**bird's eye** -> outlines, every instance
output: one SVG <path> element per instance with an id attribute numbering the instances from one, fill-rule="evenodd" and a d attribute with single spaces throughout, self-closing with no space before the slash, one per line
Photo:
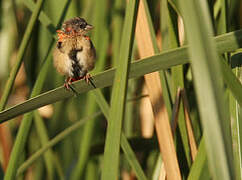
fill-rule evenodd
<path id="1" fill-rule="evenodd" d="M 84 29 L 86 25 L 87 24 L 82 23 L 80 26 L 81 29 Z"/>

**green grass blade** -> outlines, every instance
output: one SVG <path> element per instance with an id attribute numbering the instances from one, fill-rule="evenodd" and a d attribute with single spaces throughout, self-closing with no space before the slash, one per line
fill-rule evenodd
<path id="1" fill-rule="evenodd" d="M 180 12 L 179 1 L 177 0 L 170 0 L 168 1 L 169 3 L 176 12 L 180 15 L 181 13 Z"/>
<path id="2" fill-rule="evenodd" d="M 227 4 L 228 2 L 225 0 L 219 0 L 220 2 L 220 11 L 219 16 L 217 22 L 217 26 L 216 30 L 218 35 L 221 34 L 226 33 L 227 31 L 227 7 L 228 9 Z"/>
<path id="3" fill-rule="evenodd" d="M 99 178 L 99 174 L 97 170 L 99 166 L 99 165 L 95 160 L 91 159 L 92 160 L 89 160 L 87 165 L 85 179 L 92 180 L 100 179 Z"/>
<path id="4" fill-rule="evenodd" d="M 129 144 L 127 139 L 123 133 L 121 135 L 121 146 L 125 154 L 125 156 L 127 160 L 135 172 L 136 176 L 137 176 L 138 180 L 145 180 L 147 179 L 136 157 L 134 152 L 132 150 L 131 146 Z"/>
<path id="5" fill-rule="evenodd" d="M 225 103 L 224 98 L 222 75 L 218 54 L 216 52 L 215 42 L 213 41 L 212 36 L 213 35 L 211 22 L 209 18 L 209 13 L 206 1 L 190 1 L 180 1 L 180 4 L 184 18 L 188 40 L 190 46 L 189 51 L 191 59 L 191 65 L 193 69 L 194 81 L 200 114 L 204 129 L 205 141 L 206 144 L 209 162 L 211 172 L 214 179 L 233 179 L 234 175 L 233 170 L 233 162 L 230 153 L 232 152 L 231 139 L 224 126 L 227 121 L 228 123 L 228 114 L 224 104 Z M 220 159 L 219 163 L 215 162 Z M 192 27 L 194 28 L 187 28 Z"/>
<path id="6" fill-rule="evenodd" d="M 195 160 L 193 164 L 192 165 L 188 178 L 188 180 L 198 179 L 202 180 L 203 179 L 211 179 L 208 167 L 207 157 L 206 153 L 204 137 L 201 138 L 203 139 L 201 139 L 197 155 Z"/>
<path id="7" fill-rule="evenodd" d="M 136 62 L 131 63 L 129 78 L 136 78 L 144 75 L 145 74 L 153 72 L 170 68 L 174 66 L 183 64 L 188 63 L 188 59 L 187 46 L 182 47 L 174 49 L 163 52 L 154 56 L 143 59 Z M 19 115 L 30 111 L 48 104 L 50 104 L 64 99 L 73 96 L 73 93 L 66 91 L 63 87 L 60 87 L 44 93 L 15 106 L 9 108 L 1 112 L 0 113 L 0 124 L 10 119 Z M 233 51 L 237 49 L 242 46 L 242 30 L 229 33 L 216 37 L 217 45 L 218 52 L 221 53 Z M 94 82 L 97 88 L 101 88 L 106 87 L 112 85 L 115 69 L 112 69 L 99 73 L 97 75 L 93 76 Z M 84 81 L 78 81 L 73 84 L 78 93 L 83 93 L 89 91 L 93 89 L 92 87 L 87 85 Z M 238 103 L 241 104 L 241 102 Z"/>
<path id="8" fill-rule="evenodd" d="M 139 180 L 143 180 L 147 179 L 136 157 L 134 152 L 133 152 L 131 147 L 129 143 L 128 142 L 127 138 L 125 137 L 124 133 L 121 133 L 121 146 L 130 165 L 133 169 L 136 175 Z M 97 103 L 98 103 L 99 107 L 102 111 L 107 120 L 110 122 L 109 115 L 109 106 L 104 97 L 99 89 L 93 91 L 93 94 Z"/>
<path id="9" fill-rule="evenodd" d="M 176 65 L 188 63 L 188 56 L 185 48 L 181 48 L 177 51 L 172 51 L 165 53 L 161 53 L 163 54 L 151 57 L 132 63 L 131 66 L 129 78 L 136 78 L 148 73 L 163 69 L 166 69 Z M 47 92 L 30 99 L 25 102 L 8 109 L 0 113 L 0 123 L 2 123 L 9 119 L 10 119 L 24 113 L 35 109 L 43 106 L 49 104 L 71 97 L 74 95 L 72 92 L 66 91 L 62 86 Z M 112 85 L 115 69 L 112 69 L 99 73 L 97 75 L 93 76 L 93 80 L 97 88 L 101 88 L 106 87 Z M 79 93 L 83 93 L 92 90 L 94 87 L 87 85 L 85 81 L 78 81 L 73 83 L 74 89 Z"/>
<path id="10" fill-rule="evenodd" d="M 56 36 L 56 29 L 55 27 L 52 23 L 50 18 L 42 11 L 41 11 L 39 15 L 39 19 L 42 24 L 46 27 L 53 36 L 54 38 L 58 38 Z M 34 11 L 35 7 L 36 9 L 36 4 L 31 0 L 24 0 L 23 2 L 26 6 L 28 8 L 32 11 Z"/>
<path id="11" fill-rule="evenodd" d="M 120 48 L 120 43 L 121 35 L 122 31 L 123 17 L 121 13 L 122 12 L 122 8 L 124 4 L 122 0 L 115 0 L 114 5 L 114 7 L 112 8 L 114 12 L 113 13 L 112 23 L 113 27 L 112 32 L 112 44 L 113 52 L 112 61 L 113 67 L 116 67 L 116 65 L 118 61 L 119 52 Z"/>
<path id="12" fill-rule="evenodd" d="M 237 142 L 238 150 L 238 157 L 237 155 L 238 159 L 237 160 L 239 164 L 239 169 L 240 175 L 239 173 L 238 177 L 242 177 L 242 147 L 241 149 L 242 141 L 242 106 L 237 103 L 235 104 L 236 108 L 236 122 L 237 130 L 237 134 L 238 144 Z M 240 67 L 235 70 L 238 72 L 236 72 L 238 79 L 239 77 L 240 82 L 242 82 L 242 68 Z"/>
<path id="13" fill-rule="evenodd" d="M 1 97 L 0 106 L 0 111 L 4 109 L 7 102 L 9 96 L 11 92 L 13 85 L 14 82 L 19 69 L 23 60 L 23 57 L 28 44 L 29 44 L 30 38 L 32 33 L 41 9 L 42 5 L 44 2 L 44 0 L 38 0 L 35 11 L 32 14 L 30 19 L 26 30 L 24 34 L 23 40 L 21 42 L 18 53 L 16 63 L 12 69 L 10 73 L 9 79 L 8 79 L 4 89 L 3 93 Z"/>
<path id="14" fill-rule="evenodd" d="M 95 126 L 97 122 L 95 118 L 93 118 L 86 123 L 82 131 L 82 135 L 80 139 L 80 144 L 78 158 L 77 163 L 72 174 L 71 179 L 76 180 L 80 179 L 82 178 L 85 171 L 86 164 L 88 160 L 89 156 L 89 154 L 92 142 L 93 142 L 93 138 L 95 130 Z M 97 107 L 96 106 L 95 100 L 89 93 L 88 95 L 86 109 L 85 116 L 88 116 L 92 114 L 96 111 Z"/>
<path id="15" fill-rule="evenodd" d="M 115 73 L 114 81 L 114 85 L 112 93 L 111 102 L 111 106 L 109 118 L 110 119 L 107 130 L 105 147 L 104 154 L 104 162 L 102 172 L 102 176 L 101 176 L 103 180 L 114 179 L 118 178 L 119 157 L 120 145 L 120 138 L 121 134 L 122 122 L 124 115 L 127 87 L 129 69 L 131 58 L 131 52 L 133 44 L 136 18 L 137 14 L 138 0 L 130 1 L 128 2 L 126 11 L 120 49 L 120 53 L 119 60 L 117 63 L 117 69 Z"/>
<path id="16" fill-rule="evenodd" d="M 242 108 L 242 85 L 238 79 L 234 74 L 231 69 L 226 63 L 223 57 L 222 59 L 222 69 L 224 80 L 228 87 L 232 93 L 234 97 L 237 101 Z"/>
<path id="17" fill-rule="evenodd" d="M 41 146 L 43 146 L 47 143 L 48 143 L 49 138 L 48 135 L 45 125 L 42 118 L 39 114 L 38 111 L 35 111 L 34 114 L 34 121 L 36 128 L 38 136 L 40 140 Z M 54 162 L 53 164 L 54 159 L 54 155 L 52 150 L 50 149 L 44 154 L 44 158 L 46 166 L 47 172 L 47 176 L 49 180 L 53 179 L 54 175 Z"/>
<path id="18" fill-rule="evenodd" d="M 161 23 L 162 43 L 162 47 L 164 50 L 178 47 L 179 43 L 178 36 L 177 28 L 177 24 L 176 23 L 178 19 L 176 14 L 174 10 L 172 10 L 168 3 L 168 0 L 163 0 L 161 3 Z M 186 160 L 188 167 L 190 167 L 192 163 L 191 158 L 191 154 L 189 145 L 187 132 L 186 125 L 184 117 L 184 110 L 183 103 L 180 104 L 180 109 L 178 115 L 178 126 L 180 133 L 182 144 L 178 143 L 179 146 L 176 148 L 179 149 L 184 148 Z M 184 88 L 183 67 L 183 65 L 179 65 L 181 66 L 176 66 L 172 68 L 171 67 L 172 75 L 172 82 L 173 88 L 171 93 L 174 100 L 177 93 L 178 88 Z"/>

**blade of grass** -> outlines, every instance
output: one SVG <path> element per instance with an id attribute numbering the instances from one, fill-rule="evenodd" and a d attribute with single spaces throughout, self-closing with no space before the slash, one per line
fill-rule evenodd
<path id="1" fill-rule="evenodd" d="M 166 51 L 151 57 L 145 58 L 135 62 L 131 63 L 129 78 L 136 78 L 155 71 L 167 69 L 177 65 L 188 63 L 188 59 L 189 59 L 187 50 L 188 46 L 183 47 L 174 49 Z M 62 86 L 32 98 L 24 102 L 9 108 L 1 112 L 0 113 L 0 123 L 2 123 L 9 119 L 43 106 L 49 104 L 62 100 L 69 97 L 73 96 L 73 93 L 66 91 Z M 230 52 L 235 50 L 242 46 L 242 30 L 229 33 L 216 37 L 215 39 L 217 42 L 217 48 L 219 53 Z M 115 70 L 115 68 L 103 72 L 96 74 L 98 75 L 93 76 L 94 82 L 97 88 L 101 88 L 113 85 L 112 84 Z M 83 93 L 89 91 L 93 89 L 92 87 L 87 85 L 84 81 L 78 81 L 73 84 L 78 93 Z M 238 98 L 238 102 L 242 107 L 242 101 Z"/>
<path id="2" fill-rule="evenodd" d="M 230 108 L 231 129 L 232 138 L 233 146 L 233 150 L 236 179 L 238 179 L 238 180 L 242 178 L 241 173 L 242 169 L 241 168 L 241 161 L 240 132 L 240 124 L 241 120 L 238 115 L 238 105 L 236 99 L 239 99 L 238 96 L 241 96 L 242 88 L 241 82 L 237 78 L 235 74 L 238 69 L 239 68 L 232 69 L 229 67 L 234 66 L 230 64 L 230 66 L 227 64 L 224 56 L 219 56 L 222 61 L 222 70 L 225 77 L 224 80 L 226 84 L 231 84 L 227 86 L 231 88 L 229 89 L 227 88 L 228 99 Z M 227 60 L 228 58 L 230 63 L 233 62 L 233 57 L 227 56 Z"/>
<path id="3" fill-rule="evenodd" d="M 4 179 L 7 180 L 13 179 L 16 174 L 18 163 L 17 163 L 22 152 L 26 141 L 29 130 L 32 123 L 32 118 L 33 114 L 31 113 L 27 113 L 24 117 L 20 126 L 15 142 L 14 146 L 11 153 L 11 157 L 9 163 Z M 51 64 L 51 52 L 54 40 L 50 45 L 49 51 L 47 52 L 46 59 L 47 59 L 44 64 L 37 79 L 34 87 L 31 94 L 31 97 L 35 96 L 40 93 L 44 82 L 45 81 L 48 70 Z M 63 15 L 64 15 L 69 4 L 69 0 L 64 3 L 63 13 L 62 16 L 60 17 L 60 21 L 62 21 Z"/>
<path id="4" fill-rule="evenodd" d="M 231 127 L 231 132 L 233 144 L 234 157 L 235 169 L 236 175 L 236 179 L 242 179 L 241 172 L 241 155 L 240 134 L 240 120 L 237 113 L 238 113 L 236 100 L 235 99 L 232 94 L 230 90 L 229 93 L 229 98 L 228 96 L 229 102 L 230 111 Z M 236 71 L 235 69 L 234 72 Z"/>
<path id="5" fill-rule="evenodd" d="M 88 180 L 94 179 L 92 180 L 99 179 L 99 172 L 96 170 L 99 168 L 99 164 L 95 161 L 97 160 L 90 159 L 92 160 L 89 160 L 87 165 L 85 179 L 90 179 Z"/>
<path id="6" fill-rule="evenodd" d="M 228 1 L 223 0 L 219 0 L 220 2 L 220 10 L 217 19 L 215 19 L 215 24 L 216 34 L 222 34 L 227 32 L 230 26 L 228 25 L 230 24 L 229 19 L 230 21 L 229 14 Z M 238 170 L 240 168 L 236 165 L 238 165 L 236 162 L 237 158 L 235 159 L 236 151 L 235 144 L 236 142 L 232 141 L 234 140 L 232 137 L 231 142 L 233 145 L 233 149 L 232 147 L 233 153 L 233 161 L 235 169 L 234 170 L 234 174 L 235 174 L 234 178 L 239 179 L 241 179 L 237 177 L 239 176 Z M 227 128 L 226 130 L 228 135 L 229 134 L 232 135 L 232 131 L 234 131 L 234 129 L 232 129 L 232 114 L 230 111 L 230 121 L 226 121 L 222 123 L 224 124 L 223 126 Z M 230 57 L 229 53 L 224 53 L 220 59 L 220 60 L 223 59 L 227 61 L 223 62 L 222 63 L 222 71 L 225 76 L 226 76 L 224 73 L 224 69 L 223 64 L 230 61 Z M 225 98 L 227 106 L 226 108 L 229 108 L 230 104 L 229 97 L 231 93 L 227 87 L 225 90 Z M 225 82 L 226 82 L 225 78 L 224 81 Z"/>
<path id="7" fill-rule="evenodd" d="M 225 124 L 228 119 L 228 114 L 224 106 L 225 101 L 224 100 L 223 83 L 221 78 L 222 76 L 219 59 L 216 50 L 215 44 L 212 38 L 213 35 L 211 22 L 209 18 L 209 12 L 206 1 L 187 1 L 180 1 L 180 4 L 184 18 L 184 21 L 186 26 L 188 41 L 190 45 L 189 51 L 191 59 L 191 63 L 193 70 L 194 83 L 196 91 L 201 119 L 204 127 L 205 140 L 211 172 L 214 179 L 233 179 L 234 175 L 233 168 L 233 161 L 230 155 L 232 151 L 231 143 L 231 139 L 223 124 Z M 217 159 L 221 159 L 219 163 L 216 162 Z"/>
<path id="8" fill-rule="evenodd" d="M 242 141 L 242 122 L 241 124 L 242 120 L 242 106 L 240 105 L 236 102 L 236 122 L 238 129 L 237 127 L 238 131 L 237 129 L 238 137 L 238 141 L 239 141 L 238 143 L 239 147 L 238 151 L 239 155 L 239 160 L 238 158 L 239 163 L 240 173 L 240 177 L 242 177 L 242 151 L 241 147 Z M 242 83 L 242 69 L 241 67 L 237 69 L 237 75 Z"/>
<path id="9" fill-rule="evenodd" d="M 179 14 L 182 14 L 180 13 L 180 9 L 179 5 L 178 0 L 170 0 L 168 1 L 169 3 L 175 11 Z"/>
<path id="10" fill-rule="evenodd" d="M 161 18 L 160 22 L 162 38 L 162 49 L 165 50 L 178 47 L 179 43 L 178 44 L 177 33 L 177 28 L 174 22 L 174 20 L 177 20 L 176 15 L 174 11 L 171 11 L 171 9 L 169 6 L 168 0 L 165 0 L 161 2 L 160 6 L 161 10 L 161 15 L 160 13 Z"/>
<path id="11" fill-rule="evenodd" d="M 121 133 L 121 146 L 131 167 L 132 167 L 136 175 L 139 180 L 145 180 L 147 179 L 136 157 L 134 152 L 133 152 L 131 147 L 129 143 L 128 142 L 127 138 L 125 137 L 124 133 Z M 94 90 L 93 94 L 95 97 L 95 99 L 107 120 L 110 122 L 109 116 L 109 112 L 110 110 L 109 106 L 100 90 L 101 89 L 97 89 L 95 90 Z"/>
<path id="12" fill-rule="evenodd" d="M 194 179 L 195 176 L 196 178 L 201 176 L 200 180 L 201 179 L 206 175 L 204 174 L 209 174 L 208 171 L 208 166 L 206 161 L 205 163 L 205 155 L 206 157 L 205 147 L 202 148 L 202 141 L 204 144 L 204 138 L 202 138 L 199 148 L 199 152 L 197 155 L 197 157 L 199 158 L 195 159 L 195 163 L 192 166 L 192 168 L 189 174 L 188 180 L 189 179 Z M 231 82 L 231 85 L 229 85 L 230 89 L 233 93 L 234 94 L 238 94 L 234 97 L 236 97 L 240 96 L 241 93 L 238 92 L 242 92 L 241 85 L 242 84 L 239 84 L 238 80 L 235 76 L 231 71 L 231 70 L 226 63 L 224 59 L 222 62 L 222 69 L 225 79 L 224 77 L 225 82 L 230 84 Z M 198 159 L 202 159 L 201 162 L 199 162 L 200 160 Z M 241 86 L 239 87 L 234 87 L 236 86 Z M 203 152 L 203 153 L 200 152 L 204 151 Z"/>
<path id="13" fill-rule="evenodd" d="M 134 152 L 133 151 L 127 139 L 124 134 L 123 132 L 121 135 L 121 146 L 125 154 L 125 156 L 128 162 L 133 169 L 138 180 L 147 180 L 147 179 L 137 159 Z"/>
<path id="14" fill-rule="evenodd" d="M 187 63 L 188 61 L 187 57 L 187 53 L 183 48 L 178 51 L 161 54 L 165 57 L 155 56 L 138 61 L 131 64 L 131 69 L 130 73 L 129 78 L 135 78 L 143 75 L 147 73 L 153 72 L 162 69 L 166 69 L 172 66 L 180 64 Z M 25 102 L 18 105 L 12 107 L 0 113 L 0 123 L 2 123 L 8 119 L 12 118 L 23 113 L 57 101 L 60 100 L 71 97 L 73 96 L 73 92 L 67 91 L 62 87 L 59 87 L 55 89 L 42 94 L 30 99 Z M 93 81 L 97 88 L 101 88 L 106 87 L 112 85 L 115 69 L 111 69 L 106 71 L 99 73 L 93 77 Z M 93 87 L 88 85 L 83 81 L 77 81 L 73 83 L 73 86 L 78 93 L 81 93 L 89 91 L 93 89 Z M 176 54 L 179 58 L 175 60 L 174 54 Z M 172 58 L 175 61 L 171 61 Z"/>
<path id="15" fill-rule="evenodd" d="M 175 101 L 173 106 L 173 110 L 172 114 L 171 121 L 172 134 L 174 135 L 177 127 L 179 114 L 180 109 L 181 97 L 181 88 L 178 88 L 176 95 Z"/>
<path id="16" fill-rule="evenodd" d="M 38 111 L 35 111 L 34 114 L 34 121 L 36 128 L 38 136 L 40 140 L 41 146 L 43 146 L 47 143 L 49 139 L 47 131 L 42 118 L 39 114 Z M 54 165 L 53 163 L 54 159 L 54 155 L 52 150 L 50 148 L 44 155 L 44 159 L 46 166 L 47 172 L 47 176 L 49 180 L 53 179 L 54 175 Z"/>
<path id="17" fill-rule="evenodd" d="M 161 3 L 161 22 L 162 44 L 162 49 L 165 49 L 164 50 L 178 47 L 179 44 L 178 33 L 179 29 L 181 31 L 177 26 L 178 17 L 174 10 L 169 6 L 168 0 L 162 0 Z M 178 115 L 177 119 L 179 130 L 179 136 L 182 136 L 181 137 L 182 143 L 178 143 L 177 145 L 177 149 L 184 149 L 185 153 L 180 155 L 181 156 L 185 156 L 186 162 L 185 159 L 183 164 L 187 164 L 188 167 L 190 167 L 192 163 L 190 150 L 189 146 L 188 137 L 184 115 L 184 107 L 182 103 L 181 103 L 179 108 L 182 110 L 178 111 Z M 179 65 L 181 66 L 176 66 L 171 68 L 172 76 L 172 90 L 171 95 L 173 100 L 175 97 L 176 91 L 180 88 L 184 88 L 183 67 L 183 65 Z M 174 133 L 175 136 L 178 136 L 178 135 Z"/>
<path id="18" fill-rule="evenodd" d="M 220 10 L 219 17 L 218 17 L 216 30 L 218 35 L 221 34 L 226 33 L 227 31 L 227 17 L 228 1 L 223 0 L 219 0 L 220 2 Z"/>
<path id="19" fill-rule="evenodd" d="M 39 18 L 39 19 L 43 26 L 44 25 L 46 27 L 53 36 L 53 38 L 57 38 L 56 35 L 56 27 L 52 24 L 51 19 L 43 12 L 45 11 L 41 11 L 38 18 Z M 32 11 L 34 11 L 35 7 L 36 9 L 36 4 L 31 0 L 24 0 L 23 2 L 26 6 L 26 7 Z"/>
<path id="20" fill-rule="evenodd" d="M 82 179 L 84 174 L 85 174 L 86 165 L 88 161 L 91 145 L 93 141 L 93 137 L 95 132 L 95 128 L 97 123 L 97 119 L 95 118 L 94 118 L 90 120 L 84 125 L 82 135 L 80 139 L 79 151 L 78 155 L 78 159 L 75 167 L 71 176 L 71 179 L 74 180 Z M 93 92 L 90 92 L 88 95 L 87 101 L 86 110 L 85 116 L 88 116 L 92 114 L 97 111 L 97 106 L 95 100 L 91 94 L 89 94 Z"/>
<path id="21" fill-rule="evenodd" d="M 191 122 L 189 106 L 187 97 L 184 88 L 181 92 L 182 97 L 183 101 L 184 112 L 186 124 L 186 128 L 188 136 L 188 137 L 190 148 L 192 161 L 194 162 L 195 159 L 197 154 L 197 147 L 194 135 L 194 133 Z"/>
<path id="22" fill-rule="evenodd" d="M 203 139 L 201 139 L 198 151 L 198 153 L 194 162 L 192 165 L 188 178 L 188 180 L 198 179 L 202 180 L 203 179 L 211 179 L 208 167 L 207 157 L 206 153 L 204 137 L 201 138 Z"/>
<path id="23" fill-rule="evenodd" d="M 110 120 L 107 129 L 106 140 L 104 154 L 104 161 L 101 178 L 103 180 L 113 179 L 117 179 L 118 177 L 119 158 L 120 144 L 121 131 L 122 125 L 122 121 L 124 117 L 124 113 L 126 97 L 128 77 L 130 67 L 131 55 L 133 44 L 135 26 L 137 13 L 138 0 L 134 0 L 128 2 L 126 9 L 124 24 L 121 43 L 120 48 L 120 53 L 119 60 L 117 63 L 117 69 L 115 73 L 113 90 L 111 100 L 111 106 L 109 118 Z"/>
<path id="24" fill-rule="evenodd" d="M 231 70 L 231 69 L 226 63 L 224 59 L 224 58 L 220 57 L 222 58 L 221 63 L 222 67 L 222 71 L 225 83 L 227 84 L 234 97 L 239 103 L 240 105 L 241 107 L 242 105 L 240 102 L 242 102 L 242 85 L 241 83 Z"/>
<path id="25" fill-rule="evenodd" d="M 124 4 L 122 0 L 115 0 L 114 5 L 114 7 L 112 8 L 114 12 L 113 11 L 112 26 L 113 24 L 112 43 L 113 54 L 112 61 L 113 67 L 117 67 L 116 66 L 118 59 L 120 47 L 120 41 L 122 30 L 123 17 L 121 13 L 122 13 L 122 9 L 123 5 Z"/>

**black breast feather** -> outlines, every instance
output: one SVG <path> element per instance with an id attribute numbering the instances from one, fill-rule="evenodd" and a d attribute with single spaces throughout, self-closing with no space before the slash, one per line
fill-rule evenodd
<path id="1" fill-rule="evenodd" d="M 82 51 L 82 47 L 81 49 L 72 49 L 69 53 L 68 55 L 71 60 L 73 61 L 72 64 L 72 69 L 73 67 L 72 71 L 74 78 L 78 79 L 80 77 L 80 73 L 82 70 L 82 65 L 81 67 L 77 59 L 77 53 L 81 51 Z"/>

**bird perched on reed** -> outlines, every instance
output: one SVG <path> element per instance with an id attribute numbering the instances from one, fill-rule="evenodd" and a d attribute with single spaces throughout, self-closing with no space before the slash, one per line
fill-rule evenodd
<path id="1" fill-rule="evenodd" d="M 93 26 L 89 24 L 82 18 L 78 17 L 73 18 L 68 20 L 63 23 L 61 30 L 57 30 L 58 40 L 53 55 L 54 65 L 59 73 L 67 77 L 64 84 L 65 88 L 67 89 L 71 88 L 73 90 L 71 83 L 77 80 L 85 79 L 87 83 L 91 82 L 91 83 L 95 88 L 95 86 L 92 82 L 90 74 L 88 72 L 93 69 L 95 65 L 96 53 L 95 48 L 91 40 L 87 34 L 93 27 Z"/>

